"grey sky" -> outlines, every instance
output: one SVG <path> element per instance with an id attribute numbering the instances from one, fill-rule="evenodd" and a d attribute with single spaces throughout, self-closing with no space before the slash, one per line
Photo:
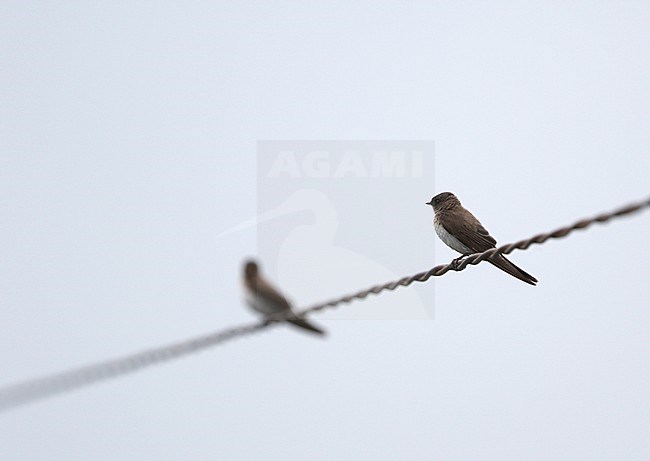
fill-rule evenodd
<path id="1" fill-rule="evenodd" d="M 502 244 L 649 196 L 650 190 L 649 81 L 650 8 L 646 2 L 402 2 L 185 2 L 5 2 L 0 7 L 0 328 L 1 385 L 175 341 L 254 319 L 241 303 L 239 276 L 241 260 L 257 251 L 255 228 L 218 240 L 217 234 L 257 214 L 256 142 L 268 139 L 435 140 L 435 184 L 420 196 L 403 195 L 394 210 L 372 202 L 361 212 L 382 213 L 410 227 L 396 265 L 406 276 L 457 256 L 434 237 L 431 211 L 423 205 L 436 192 L 452 190 Z M 284 326 L 198 355 L 0 414 L 0 458 L 15 460 L 127 459 L 500 460 L 646 460 L 650 454 L 650 285 L 648 279 L 650 212 L 513 254 L 512 260 L 541 281 L 532 288 L 485 264 L 434 280 L 436 320 L 315 320 L 331 334 L 323 341 Z M 394 238 L 374 229 L 371 238 L 380 260 L 394 253 Z M 364 308 L 392 301 L 399 310 L 402 293 L 390 293 L 364 301 Z M 283 287 L 303 300 L 309 294 L 288 282 Z M 342 268 L 322 267 L 325 274 Z"/>

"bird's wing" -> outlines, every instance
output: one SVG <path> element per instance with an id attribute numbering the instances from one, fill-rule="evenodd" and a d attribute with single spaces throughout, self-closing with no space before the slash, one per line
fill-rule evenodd
<path id="1" fill-rule="evenodd" d="M 496 241 L 474 216 L 470 214 L 473 220 L 468 220 L 446 219 L 441 222 L 446 231 L 452 235 L 463 244 L 475 252 L 483 252 L 496 246 Z"/>
<path id="2" fill-rule="evenodd" d="M 256 287 L 258 295 L 262 296 L 268 300 L 271 303 L 278 307 L 278 310 L 290 310 L 291 308 L 290 304 L 286 298 L 270 284 L 265 280 L 261 277 L 258 277 L 256 281 Z"/>

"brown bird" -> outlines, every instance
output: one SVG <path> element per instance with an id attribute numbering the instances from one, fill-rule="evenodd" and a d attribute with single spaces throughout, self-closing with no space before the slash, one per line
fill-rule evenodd
<path id="1" fill-rule="evenodd" d="M 272 286 L 261 276 L 259 266 L 255 261 L 250 260 L 245 263 L 244 270 L 244 283 L 245 295 L 247 303 L 251 308 L 270 319 L 286 321 L 297 326 L 316 334 L 324 335 L 325 332 L 312 324 L 305 319 L 296 315 L 292 310 L 291 306 L 287 299 Z"/>
<path id="2" fill-rule="evenodd" d="M 496 241 L 481 224 L 478 219 L 462 206 L 459 200 L 453 193 L 443 192 L 433 197 L 426 205 L 431 205 L 434 211 L 434 228 L 440 239 L 448 246 L 462 255 L 456 262 L 468 255 L 475 253 L 480 253 L 496 247 Z M 497 254 L 487 261 L 507 273 L 531 285 L 536 285 L 538 280 L 515 265 L 501 254 Z"/>

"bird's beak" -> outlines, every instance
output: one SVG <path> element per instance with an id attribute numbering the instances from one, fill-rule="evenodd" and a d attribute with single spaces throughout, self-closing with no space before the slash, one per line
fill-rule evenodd
<path id="1" fill-rule="evenodd" d="M 427 202 L 426 205 L 431 205 L 432 203 L 431 202 Z"/>

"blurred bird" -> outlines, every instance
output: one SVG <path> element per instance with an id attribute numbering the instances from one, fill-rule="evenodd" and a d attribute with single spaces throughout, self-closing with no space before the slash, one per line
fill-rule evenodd
<path id="1" fill-rule="evenodd" d="M 286 321 L 294 325 L 314 333 L 321 335 L 326 334 L 323 330 L 313 325 L 305 319 L 298 316 L 292 311 L 291 306 L 287 299 L 272 286 L 261 276 L 259 266 L 255 261 L 249 260 L 244 267 L 244 283 L 245 295 L 247 303 L 251 308 L 270 319 Z"/>
<path id="2" fill-rule="evenodd" d="M 434 211 L 434 227 L 437 234 L 444 243 L 455 251 L 460 252 L 462 256 L 453 261 L 457 262 L 465 256 L 475 253 L 480 253 L 496 247 L 496 241 L 474 216 L 462 206 L 459 200 L 453 193 L 443 192 L 434 197 L 426 205 L 431 205 Z M 497 254 L 487 261 L 507 273 L 531 285 L 536 285 L 538 280 L 512 263 L 501 254 Z"/>

